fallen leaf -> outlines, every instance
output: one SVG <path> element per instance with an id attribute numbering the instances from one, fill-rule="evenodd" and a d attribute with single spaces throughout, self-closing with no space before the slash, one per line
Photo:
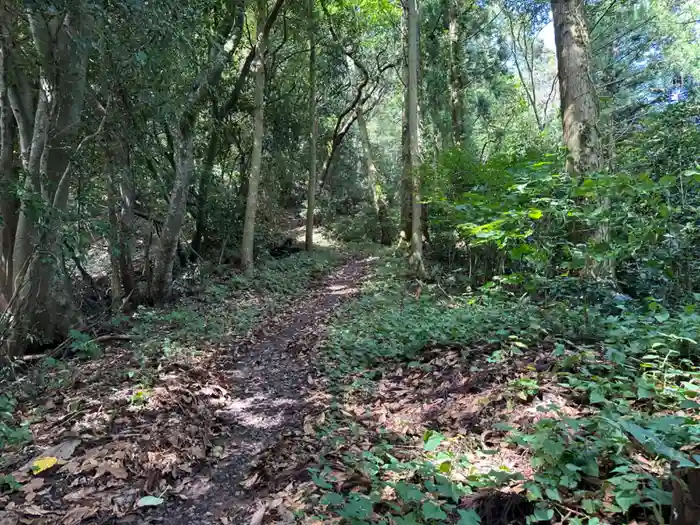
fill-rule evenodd
<path id="1" fill-rule="evenodd" d="M 258 509 L 251 518 L 250 525 L 261 525 L 268 507 L 268 504 L 262 504 Z"/>
<path id="2" fill-rule="evenodd" d="M 14 479 L 19 483 L 23 483 L 29 480 L 31 477 L 27 471 L 30 467 L 30 465 L 28 465 L 28 466 L 20 471 L 16 471 L 11 474 Z"/>
<path id="3" fill-rule="evenodd" d="M 86 498 L 97 490 L 93 487 L 84 487 L 80 489 L 65 495 L 63 498 L 65 501 L 72 502 L 78 501 Z"/>
<path id="4" fill-rule="evenodd" d="M 95 507 L 87 507 L 84 506 L 80 507 L 75 507 L 68 511 L 64 517 L 61 523 L 64 525 L 77 525 L 81 523 L 86 519 L 91 517 L 97 514 L 99 508 Z"/>
<path id="5" fill-rule="evenodd" d="M 33 478 L 33 479 L 23 486 L 22 485 L 21 491 L 29 493 L 30 492 L 35 492 L 43 486 L 44 482 L 44 478 Z"/>
<path id="6" fill-rule="evenodd" d="M 315 431 L 312 424 L 311 419 L 308 415 L 304 420 L 303 427 L 304 433 L 307 435 L 314 435 Z"/>
<path id="7" fill-rule="evenodd" d="M 46 456 L 53 456 L 61 460 L 67 460 L 71 458 L 79 444 L 81 443 L 81 439 L 69 439 L 43 453 Z"/>
<path id="8" fill-rule="evenodd" d="M 21 508 L 21 511 L 25 514 L 33 516 L 42 516 L 50 513 L 46 510 L 45 510 L 40 507 L 36 505 L 29 505 Z"/>
<path id="9" fill-rule="evenodd" d="M 164 501 L 163 499 L 158 497 L 152 496 L 144 496 L 137 501 L 136 506 L 139 507 L 148 507 L 161 505 Z"/>
<path id="10" fill-rule="evenodd" d="M 126 470 L 122 465 L 123 464 L 116 462 L 118 463 L 112 463 L 106 468 L 112 476 L 118 479 L 122 479 L 123 480 L 128 478 L 128 474 Z"/>
<path id="11" fill-rule="evenodd" d="M 41 457 L 37 459 L 32 463 L 31 468 L 32 472 L 36 475 L 49 469 L 56 465 L 58 461 L 57 457 L 50 456 L 45 457 Z"/>

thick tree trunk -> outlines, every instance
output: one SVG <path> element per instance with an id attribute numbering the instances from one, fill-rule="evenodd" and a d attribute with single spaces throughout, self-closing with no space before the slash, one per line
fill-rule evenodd
<path id="1" fill-rule="evenodd" d="M 12 264 L 13 254 L 13 249 L 19 203 L 16 195 L 12 190 L 18 179 L 16 170 L 14 150 L 16 143 L 17 131 L 8 96 L 8 78 L 9 62 L 8 51 L 5 47 L 4 40 L 0 40 L 0 216 L 2 220 L 0 224 L 0 311 L 5 311 L 9 305 L 13 291 L 13 268 Z"/>
<path id="2" fill-rule="evenodd" d="M 411 251 L 410 260 L 419 275 L 424 273 L 422 254 L 422 233 L 421 222 L 422 208 L 420 200 L 420 177 L 418 168 L 419 152 L 418 92 L 419 56 L 419 18 L 417 0 L 408 0 L 407 38 L 408 56 L 407 113 L 408 131 L 410 146 L 410 171 L 412 182 L 412 214 Z"/>
<path id="3" fill-rule="evenodd" d="M 700 469 L 684 468 L 686 469 L 673 469 L 673 476 L 672 507 L 671 516 L 671 525 L 698 525 L 700 522 Z"/>
<path id="4" fill-rule="evenodd" d="M 564 143 L 567 149 L 567 170 L 572 176 L 581 177 L 588 173 L 599 169 L 601 164 L 601 148 L 598 128 L 599 108 L 591 73 L 590 44 L 588 28 L 586 23 L 583 0 L 551 0 L 557 56 Z"/>
<path id="5" fill-rule="evenodd" d="M 308 0 L 309 24 L 309 119 L 309 170 L 307 194 L 307 210 L 305 240 L 305 246 L 307 251 L 313 250 L 313 241 L 314 219 L 316 190 L 317 136 L 316 97 L 316 46 L 314 16 L 314 0 Z"/>
<path id="6" fill-rule="evenodd" d="M 561 109 L 564 143 L 567 149 L 567 171 L 571 176 L 581 180 L 588 174 L 599 170 L 602 165 L 602 152 L 599 128 L 599 101 L 596 94 L 591 72 L 590 41 L 583 0 L 552 0 L 552 7 L 561 100 Z M 586 264 L 585 273 L 591 277 L 614 281 L 614 261 L 609 257 L 600 264 L 592 258 Z M 601 224 L 592 241 L 597 244 L 606 243 L 609 239 L 609 232 L 605 224 Z M 609 207 L 604 198 L 600 205 Z"/>
<path id="7" fill-rule="evenodd" d="M 358 106 L 357 111 L 357 119 L 362 145 L 366 173 L 379 229 L 377 241 L 385 245 L 391 244 L 391 236 L 388 211 L 388 205 L 380 182 L 378 173 L 372 157 L 371 149 L 371 145 L 363 112 L 362 106 Z"/>
<path id="8" fill-rule="evenodd" d="M 38 217 L 36 203 L 27 199 L 19 209 L 12 251 L 3 253 L 5 261 L 12 257 L 12 325 L 7 347 L 11 354 L 20 354 L 29 343 L 42 344 L 51 343 L 66 336 L 69 329 L 77 320 L 68 277 L 65 270 L 60 234 L 62 217 L 67 207 L 72 171 L 72 159 L 90 135 L 78 143 L 86 81 L 89 46 L 85 45 L 90 19 L 82 2 L 74 2 L 64 11 L 46 19 L 42 10 L 31 8 L 27 11 L 30 33 L 37 55 L 38 89 L 34 90 L 27 76 L 34 72 L 25 67 L 13 67 L 12 81 L 6 88 L 19 133 L 21 157 L 25 175 L 24 193 L 41 201 L 43 213 Z M 12 18 L 16 13 L 4 13 L 8 24 L 3 26 L 3 44 L 9 49 L 23 44 L 11 43 L 12 34 L 8 28 L 21 25 L 21 21 Z"/>
<path id="9" fill-rule="evenodd" d="M 253 147 L 245 213 L 243 234 L 241 251 L 243 268 L 246 274 L 251 275 L 254 269 L 254 238 L 258 193 L 262 163 L 262 146 L 264 131 L 264 99 L 265 77 L 264 63 L 266 50 L 266 43 L 263 30 L 266 6 L 265 0 L 258 0 L 258 13 L 256 55 L 254 66 L 255 90 L 254 124 L 253 137 Z"/>

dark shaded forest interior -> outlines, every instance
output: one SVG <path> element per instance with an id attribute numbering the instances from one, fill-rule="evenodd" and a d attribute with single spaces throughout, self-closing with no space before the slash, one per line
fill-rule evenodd
<path id="1" fill-rule="evenodd" d="M 0 525 L 63 524 L 271 525 L 275 524 L 500 525 L 544 523 L 580 525 L 700 525 L 700 10 L 699 0 L 1 0 L 0 22 Z"/>

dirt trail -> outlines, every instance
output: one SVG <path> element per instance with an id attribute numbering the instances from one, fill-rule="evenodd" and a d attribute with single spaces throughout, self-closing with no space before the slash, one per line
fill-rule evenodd
<path id="1" fill-rule="evenodd" d="M 280 314 L 263 322 L 250 337 L 234 343 L 227 361 L 216 365 L 225 376 L 228 389 L 227 404 L 217 411 L 217 417 L 227 428 L 226 449 L 232 451 L 208 470 L 196 476 L 186 490 L 179 493 L 185 500 L 172 502 L 144 517 L 142 523 L 166 523 L 170 525 L 207 525 L 233 523 L 245 523 L 256 495 L 247 493 L 243 483 L 258 454 L 271 445 L 282 435 L 300 429 L 305 416 L 314 410 L 314 405 L 319 401 L 313 399 L 311 385 L 315 384 L 313 361 L 313 351 L 325 337 L 326 323 L 340 304 L 358 293 L 360 282 L 368 274 L 369 260 L 353 260 L 325 278 L 319 286 L 297 300 Z"/>

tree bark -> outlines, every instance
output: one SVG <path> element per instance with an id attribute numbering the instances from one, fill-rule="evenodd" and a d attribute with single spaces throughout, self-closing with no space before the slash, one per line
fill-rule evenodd
<path id="1" fill-rule="evenodd" d="M 410 146 L 410 168 L 412 184 L 411 196 L 412 200 L 412 222 L 411 249 L 410 262 L 420 276 L 424 273 L 422 254 L 422 233 L 421 222 L 422 208 L 420 200 L 420 177 L 418 168 L 419 152 L 418 92 L 419 56 L 419 17 L 417 0 L 408 0 L 407 38 L 408 56 L 407 114 L 408 131 Z"/>
<path id="2" fill-rule="evenodd" d="M 560 89 L 563 138 L 567 151 L 567 171 L 573 177 L 581 181 L 588 174 L 599 170 L 602 165 L 602 149 L 599 131 L 599 101 L 596 94 L 591 72 L 590 41 L 583 0 L 552 0 L 552 7 Z M 588 261 L 583 272 L 591 277 L 614 280 L 614 261 L 609 256 L 602 263 L 598 263 L 592 257 Z M 609 230 L 603 222 L 592 239 L 595 244 L 606 243 L 609 239 Z M 609 208 L 609 203 L 604 196 L 600 205 Z"/>
<path id="3" fill-rule="evenodd" d="M 187 126 L 183 129 L 179 126 L 175 126 L 173 132 L 175 136 L 175 163 L 176 167 L 173 188 L 170 194 L 168 213 L 160 237 L 160 241 L 155 247 L 155 259 L 153 273 L 153 283 L 151 287 L 152 300 L 157 304 L 163 303 L 171 294 L 173 271 L 179 236 L 185 216 L 187 196 L 194 167 L 193 130 L 191 126 Z"/>
<path id="4" fill-rule="evenodd" d="M 0 310 L 5 311 L 9 304 L 13 291 L 13 268 L 12 264 L 13 254 L 13 249 L 19 203 L 14 187 L 18 179 L 16 171 L 14 150 L 17 138 L 16 124 L 10 106 L 8 91 L 9 51 L 5 45 L 4 39 L 0 39 L 0 205 Z"/>
<path id="5" fill-rule="evenodd" d="M 448 10 L 448 17 L 449 21 L 448 25 L 449 47 L 450 69 L 450 79 L 449 86 L 452 132 L 452 144 L 459 147 L 463 143 L 465 135 L 464 122 L 464 113 L 462 99 L 463 87 L 461 41 L 458 6 L 460 5 L 457 0 L 448 0 L 449 5 Z"/>
<path id="6" fill-rule="evenodd" d="M 404 102 L 402 110 L 402 167 L 400 197 L 400 212 L 401 228 L 407 242 L 410 243 L 412 238 L 412 188 L 411 153 L 410 138 L 408 123 L 408 42 L 407 22 L 408 14 L 405 7 L 404 9 L 405 13 L 401 20 L 401 28 L 403 47 L 402 74 L 402 80 L 404 87 Z"/>
<path id="7" fill-rule="evenodd" d="M 315 201 L 316 189 L 317 135 L 316 98 L 316 47 L 314 13 L 314 0 L 308 0 L 309 32 L 309 121 L 309 170 L 307 194 L 307 209 L 305 243 L 306 250 L 310 252 L 313 248 L 313 240 Z"/>
<path id="8" fill-rule="evenodd" d="M 35 66 L 13 67 L 12 81 L 6 85 L 7 94 L 19 133 L 21 158 L 25 173 L 24 194 L 34 199 L 26 199 L 19 208 L 12 251 L 6 250 L 3 256 L 9 268 L 8 257 L 12 258 L 12 311 L 13 325 L 6 345 L 11 355 L 21 354 L 29 343 L 46 344 L 64 338 L 77 319 L 68 277 L 65 270 L 60 233 L 62 218 L 67 207 L 73 171 L 71 163 L 85 142 L 99 132 L 77 141 L 80 130 L 87 74 L 89 28 L 91 21 L 82 2 L 73 2 L 63 11 L 46 18 L 42 9 L 30 8 L 26 11 L 29 32 L 37 58 Z M 2 37 L 5 48 L 21 54 L 22 44 L 11 42 L 14 29 L 22 24 L 14 12 L 3 11 Z M 37 82 L 30 82 L 28 76 L 38 73 Z"/>
<path id="9" fill-rule="evenodd" d="M 589 33 L 585 18 L 584 5 L 583 0 L 551 0 L 552 8 L 559 77 L 564 144 L 567 149 L 567 170 L 572 176 L 581 177 L 588 173 L 599 169 L 601 164 L 601 148 L 598 128 L 599 108 L 591 73 L 590 44 Z"/>
<path id="10" fill-rule="evenodd" d="M 195 229 L 191 245 L 195 256 L 202 253 L 202 244 L 206 229 L 207 209 L 207 204 L 213 169 L 219 149 L 219 129 L 212 129 L 206 153 L 202 167 L 198 192 L 197 197 L 197 213 Z"/>
<path id="11" fill-rule="evenodd" d="M 372 198 L 373 205 L 377 219 L 377 224 L 379 229 L 378 236 L 375 240 L 383 245 L 387 245 L 391 244 L 391 236 L 388 211 L 388 206 L 379 178 L 378 172 L 372 158 L 371 145 L 363 112 L 362 106 L 358 106 L 357 111 L 357 120 L 361 138 L 363 149 L 365 167 Z"/>
<path id="12" fill-rule="evenodd" d="M 254 114 L 253 147 L 245 213 L 241 252 L 243 269 L 247 275 L 251 275 L 254 269 L 254 237 L 258 192 L 262 163 L 262 145 L 264 133 L 264 99 L 265 77 L 264 63 L 267 43 L 264 37 L 263 27 L 265 19 L 266 0 L 258 0 L 257 40 L 255 61 L 253 65 L 255 82 L 255 103 Z"/>

